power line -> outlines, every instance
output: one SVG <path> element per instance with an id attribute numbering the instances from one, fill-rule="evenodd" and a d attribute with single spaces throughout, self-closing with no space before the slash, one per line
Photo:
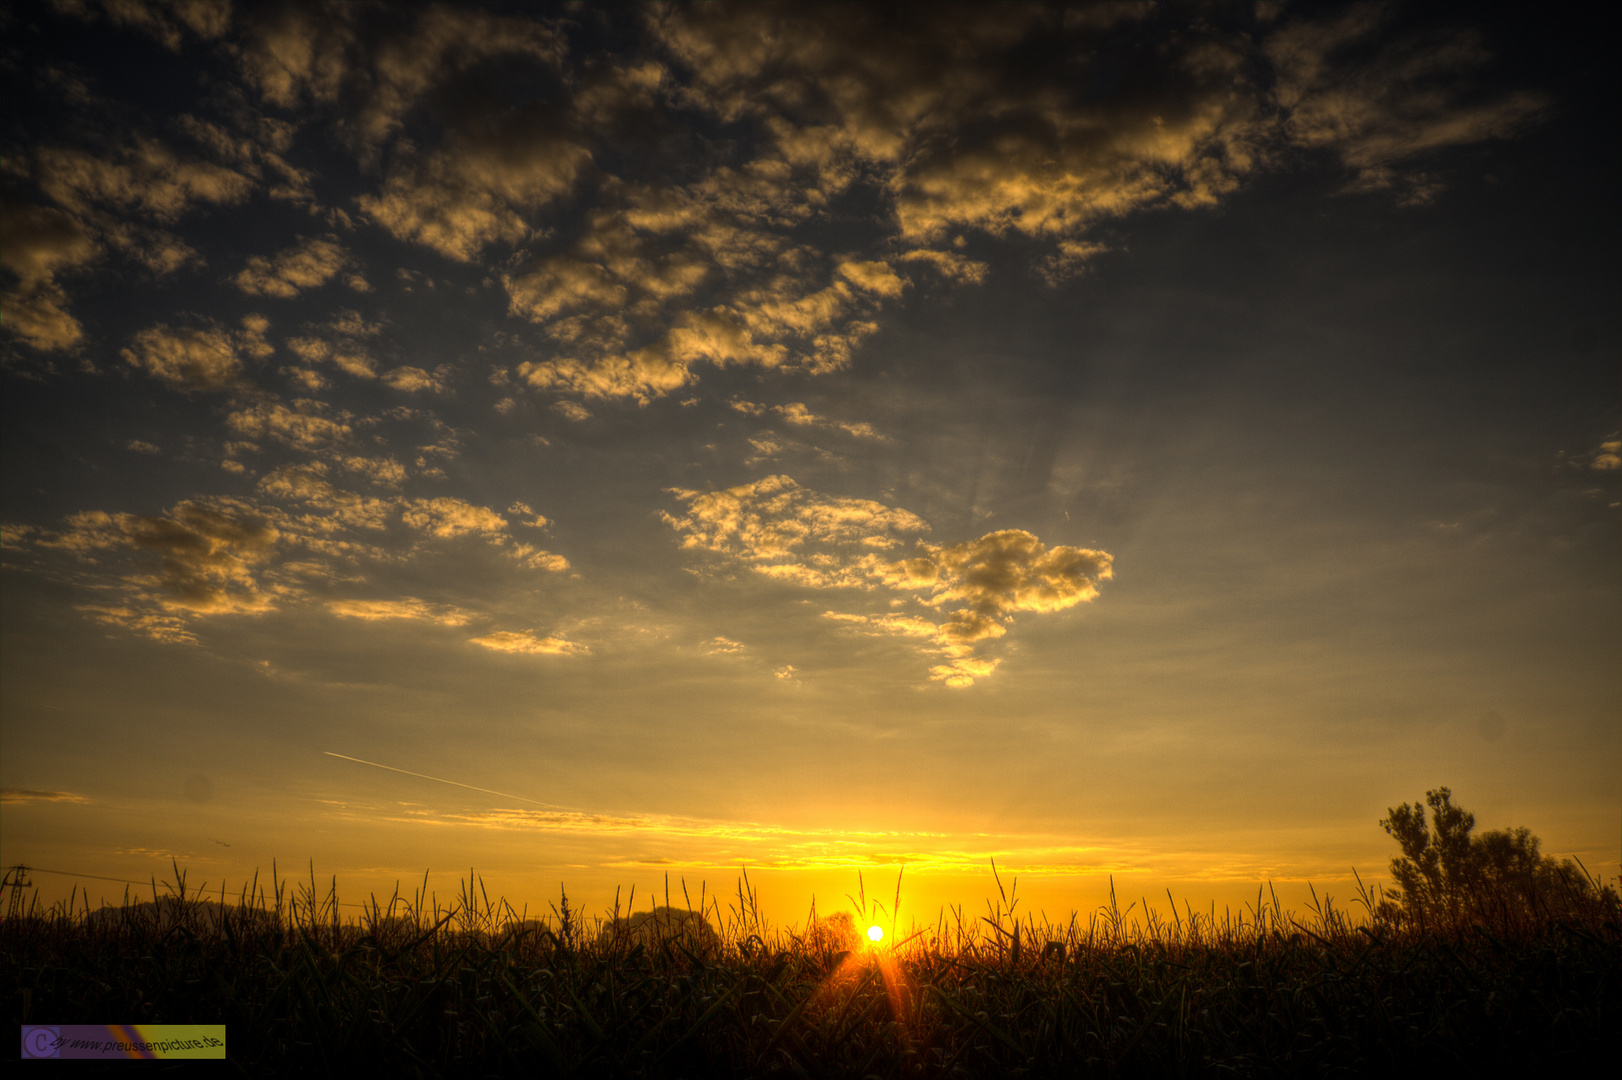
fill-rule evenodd
<path id="1" fill-rule="evenodd" d="M 121 879 L 89 874 L 67 872 L 41 868 L 30 865 L 27 870 L 34 873 L 48 873 L 79 878 L 84 878 L 130 884 L 137 885 L 147 885 L 152 882 L 135 881 L 128 879 Z"/>
<path id="2" fill-rule="evenodd" d="M 154 883 L 150 880 L 145 882 L 83 873 L 70 872 L 41 868 L 30 865 L 26 869 L 32 873 L 47 873 L 78 878 L 98 880 L 142 886 L 149 886 Z M 363 903 L 345 902 L 338 901 L 336 905 L 358 908 L 365 910 L 372 910 L 372 905 Z M 193 895 L 202 896 L 201 890 L 193 890 Z M 293 879 L 289 878 L 289 884 Z"/>

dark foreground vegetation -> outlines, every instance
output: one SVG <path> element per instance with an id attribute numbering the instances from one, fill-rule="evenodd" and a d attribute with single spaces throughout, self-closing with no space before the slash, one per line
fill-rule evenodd
<path id="1" fill-rule="evenodd" d="M 336 891 L 276 881 L 251 904 L 220 905 L 186 895 L 178 872 L 171 899 L 95 919 L 61 909 L 0 924 L 5 999 L 11 1023 L 226 1023 L 230 1062 L 250 1076 L 390 1073 L 403 1076 L 909 1077 L 1331 1075 L 1496 1073 L 1503 1066 L 1562 1071 L 1614 1061 L 1615 1033 L 1622 1028 L 1622 917 L 1615 892 L 1584 877 L 1521 878 L 1514 898 L 1449 895 L 1443 873 L 1424 905 L 1360 895 L 1354 917 L 1325 903 L 1294 916 L 1265 894 L 1237 915 L 1112 906 L 1059 926 L 1016 914 L 1017 899 L 1000 891 L 981 917 L 952 913 L 895 944 L 869 948 L 846 915 L 813 922 L 796 934 L 765 928 L 745 882 L 730 905 L 700 901 L 708 919 L 667 908 L 638 920 L 582 922 L 563 905 L 546 921 L 521 921 L 469 882 L 449 910 L 413 898 L 375 906 L 356 923 L 339 923 Z M 1424 853 L 1409 819 L 1405 858 Z"/>

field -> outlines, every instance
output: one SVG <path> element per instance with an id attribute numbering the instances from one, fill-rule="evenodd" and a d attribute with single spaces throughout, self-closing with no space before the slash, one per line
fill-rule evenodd
<path id="1" fill-rule="evenodd" d="M 1058 925 L 1019 914 L 1017 896 L 1000 890 L 981 913 L 945 911 L 931 925 L 891 926 L 886 905 L 860 894 L 849 913 L 782 930 L 764 924 L 746 880 L 729 903 L 700 899 L 708 929 L 682 902 L 634 925 L 621 911 L 583 920 L 563 899 L 544 920 L 522 920 L 469 876 L 456 903 L 438 907 L 419 894 L 374 901 L 361 919 L 340 920 L 336 889 L 278 879 L 227 904 L 187 893 L 182 873 L 150 902 L 94 918 L 66 904 L 0 923 L 5 998 L 11 1023 L 226 1023 L 230 1058 L 247 1076 L 332 1075 L 656 1077 L 905 1077 L 1347 1075 L 1436 1070 L 1440 1076 L 1505 1064 L 1567 1071 L 1612 1060 L 1622 1020 L 1622 922 L 1612 894 L 1560 913 L 1478 911 L 1442 927 L 1408 927 L 1366 893 L 1354 915 L 1328 906 L 1291 914 L 1264 891 L 1241 913 L 1113 904 Z M 865 940 L 868 918 L 885 929 L 883 943 Z"/>

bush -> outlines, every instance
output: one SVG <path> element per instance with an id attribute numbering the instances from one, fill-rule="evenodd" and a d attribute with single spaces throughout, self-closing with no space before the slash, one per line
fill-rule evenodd
<path id="1" fill-rule="evenodd" d="M 1424 806 L 1416 802 L 1391 808 L 1380 824 L 1398 842 L 1403 853 L 1389 864 L 1396 887 L 1388 893 L 1393 903 L 1382 907 L 1381 915 L 1429 930 L 1469 921 L 1503 929 L 1518 929 L 1534 923 L 1616 909 L 1619 900 L 1615 889 L 1600 886 L 1573 860 L 1558 861 L 1539 852 L 1540 841 L 1525 828 L 1493 830 L 1472 837 L 1475 815 L 1451 803 L 1451 790 L 1443 786 L 1425 795 L 1433 817 L 1428 827 Z"/>

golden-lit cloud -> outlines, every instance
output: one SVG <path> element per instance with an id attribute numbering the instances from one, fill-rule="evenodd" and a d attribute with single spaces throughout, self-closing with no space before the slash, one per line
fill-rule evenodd
<path id="1" fill-rule="evenodd" d="M 261 316 L 246 316 L 239 330 L 229 330 L 210 320 L 200 320 L 197 325 L 176 327 L 161 323 L 138 332 L 121 354 L 125 362 L 178 389 L 210 391 L 225 390 L 237 384 L 243 371 L 242 357 L 262 358 L 274 351 L 264 339 L 269 323 Z"/>
<path id="2" fill-rule="evenodd" d="M 958 545 L 933 545 L 919 541 L 917 557 L 900 560 L 885 567 L 882 574 L 887 585 L 928 594 L 926 602 L 932 607 L 960 603 L 973 615 L 1000 618 L 1016 612 L 1053 612 L 1096 598 L 1099 582 L 1112 577 L 1112 557 L 1105 552 L 1064 546 L 1048 549 L 1030 532 L 1007 528 Z M 965 621 L 964 639 L 979 632 L 971 621 Z"/>
<path id="3" fill-rule="evenodd" d="M 410 500 L 402 514 L 402 518 L 407 525 L 437 538 L 450 538 L 471 534 L 493 535 L 503 533 L 507 523 L 497 512 L 447 496 L 428 499 Z"/>
<path id="4" fill-rule="evenodd" d="M 401 366 L 385 372 L 380 376 L 380 381 L 393 389 L 409 393 L 432 392 L 438 394 L 449 394 L 449 387 L 442 371 L 429 372 L 414 366 Z"/>
<path id="5" fill-rule="evenodd" d="M 777 153 L 831 191 L 846 186 L 861 168 L 876 170 L 893 201 L 901 236 L 924 241 L 960 227 L 1049 237 L 1071 235 L 1098 220 L 1173 199 L 1191 205 L 1212 201 L 1252 167 L 1258 122 L 1255 96 L 1245 85 L 1243 43 L 1210 33 L 1167 44 L 1154 57 L 1155 76 L 1119 90 L 1104 107 L 1051 83 L 1030 81 L 1020 50 L 1036 37 L 1063 43 L 1080 62 L 1106 47 L 1112 23 L 1138 22 L 1149 10 L 1118 6 L 1110 19 L 1072 18 L 1063 10 L 1032 6 L 992 9 L 960 8 L 924 23 L 897 24 L 893 15 L 871 7 L 834 21 L 808 9 L 744 5 L 682 10 L 659 23 L 666 44 L 691 73 L 704 102 L 723 117 L 754 117 L 772 133 Z"/>
<path id="6" fill-rule="evenodd" d="M 229 205 L 244 201 L 254 187 L 254 180 L 233 168 L 178 153 L 171 147 L 151 137 L 137 136 L 127 144 L 93 153 L 72 148 L 53 148 L 39 151 L 40 187 L 63 207 L 80 212 L 100 208 L 131 212 L 165 223 L 174 222 L 198 204 Z"/>
<path id="7" fill-rule="evenodd" d="M 320 8 L 297 5 L 254 5 L 245 15 L 242 41 L 236 52 L 246 80 L 264 99 L 284 108 L 297 106 L 307 99 L 326 104 L 336 100 L 342 81 L 350 74 L 351 62 L 348 53 L 358 45 L 352 19 L 355 10 L 342 5 Z"/>
<path id="8" fill-rule="evenodd" d="M 285 503 L 303 503 L 321 512 L 322 520 L 310 522 L 309 527 L 317 532 L 338 527 L 384 530 L 400 509 L 397 499 L 365 495 L 339 488 L 328 480 L 329 466 L 320 460 L 301 464 L 281 466 L 258 481 L 257 489 L 261 494 Z"/>
<path id="9" fill-rule="evenodd" d="M 544 22 L 448 6 L 387 10 L 340 5 L 317 8 L 289 6 L 259 7 L 245 13 L 239 57 L 244 77 L 263 99 L 281 107 L 351 105 L 339 132 L 353 150 L 372 162 L 407 119 L 460 73 L 498 57 L 519 58 L 551 68 L 562 61 L 561 41 Z M 434 143 L 397 140 L 389 151 L 382 188 L 357 200 L 362 212 L 393 235 L 426 246 L 450 258 L 469 262 L 491 243 L 521 241 L 531 233 L 530 219 L 550 202 L 568 191 L 590 163 L 590 152 L 551 122 L 546 109 L 522 107 L 506 111 L 451 117 Z M 441 101 L 454 111 L 465 107 Z"/>
<path id="10" fill-rule="evenodd" d="M 618 289 L 574 295 L 582 303 L 587 296 L 599 311 L 556 321 L 549 329 L 577 354 L 544 361 L 528 361 L 516 367 L 516 375 L 537 389 L 582 394 L 591 397 L 628 397 L 643 403 L 692 383 L 700 365 L 726 366 L 794 367 L 820 374 L 844 368 L 858 344 L 878 329 L 868 317 L 883 294 L 869 291 L 838 275 L 831 266 L 823 278 L 809 273 L 775 275 L 720 294 L 725 302 L 669 311 L 675 291 L 651 298 L 643 307 L 653 318 L 644 333 L 650 340 L 639 346 L 627 346 L 633 329 L 626 317 L 638 315 L 636 303 L 621 311 L 624 296 Z M 554 301 L 550 279 L 539 282 L 532 276 L 508 280 L 515 311 L 545 322 Z M 549 299 L 538 308 L 525 300 L 537 289 Z M 648 278 L 636 283 L 646 292 Z"/>
<path id="11" fill-rule="evenodd" d="M 888 441 L 870 423 L 839 421 L 816 415 L 803 403 L 798 402 L 775 406 L 768 406 L 743 400 L 733 399 L 730 403 L 733 408 L 749 415 L 775 414 L 790 425 L 842 431 L 854 437 L 878 441 Z"/>
<path id="12" fill-rule="evenodd" d="M 0 805 L 20 805 L 30 803 L 55 803 L 59 802 L 72 803 L 86 803 L 91 801 L 84 797 L 70 792 L 5 788 L 0 790 Z"/>
<path id="13" fill-rule="evenodd" d="M 401 620 L 426 622 L 449 627 L 466 625 L 472 618 L 471 614 L 454 606 L 429 604 L 413 597 L 405 597 L 395 600 L 344 600 L 330 601 L 327 605 L 328 610 L 341 617 L 370 621 Z"/>
<path id="14" fill-rule="evenodd" d="M 895 613 L 870 615 L 830 611 L 823 612 L 823 617 L 867 632 L 914 637 L 934 638 L 939 631 L 939 627 L 929 619 L 920 616 Z"/>
<path id="15" fill-rule="evenodd" d="M 476 617 L 465 607 L 404 596 L 377 596 L 376 569 L 405 565 L 435 543 L 473 537 L 523 569 L 562 574 L 571 568 L 565 556 L 511 540 L 507 519 L 491 509 L 451 497 L 413 498 L 393 492 L 410 478 L 394 458 L 339 454 L 274 468 L 257 482 L 254 498 L 204 497 L 183 501 L 161 516 L 89 511 L 74 515 L 58 530 L 6 525 L 5 550 L 38 558 L 56 552 L 75 558 L 82 568 L 76 577 L 100 598 L 78 606 L 89 618 L 161 641 L 190 644 L 199 641 L 198 620 L 223 615 L 257 615 L 315 602 L 337 616 L 367 621 L 402 620 L 449 627 L 467 625 Z M 533 642 L 497 635 L 480 644 L 509 650 L 572 652 L 585 648 L 558 638 Z M 334 481 L 342 474 L 361 477 L 390 493 L 379 495 L 351 491 Z M 527 528 L 544 529 L 549 522 L 523 504 L 513 504 Z M 252 444 L 236 443 L 228 448 L 234 455 L 258 451 Z M 363 595 L 331 595 L 359 587 Z"/>
<path id="16" fill-rule="evenodd" d="M 681 535 L 684 548 L 700 548 L 741 559 L 761 574 L 820 587 L 838 586 L 871 587 L 869 569 L 878 561 L 873 552 L 898 545 L 894 533 L 927 531 L 928 525 L 915 515 L 869 500 L 829 496 L 800 487 L 790 477 L 777 475 L 750 484 L 708 493 L 672 488 L 677 499 L 687 504 L 687 514 L 679 517 L 661 511 L 661 517 Z"/>
<path id="17" fill-rule="evenodd" d="M 319 287 L 336 275 L 348 263 L 348 257 L 341 246 L 331 239 L 301 238 L 298 243 L 279 252 L 273 257 L 253 256 L 248 259 L 246 267 L 231 280 L 244 293 L 286 298 L 296 297 L 303 290 Z"/>
<path id="18" fill-rule="evenodd" d="M 73 217 L 55 209 L 3 200 L 0 204 L 0 263 L 10 279 L 0 289 L 4 328 L 38 349 L 49 351 L 70 348 L 83 338 L 80 323 L 67 311 L 67 295 L 56 277 L 87 266 L 97 257 L 98 247 L 91 236 Z"/>
<path id="19" fill-rule="evenodd" d="M 516 516 L 521 519 L 525 518 L 529 520 L 520 520 L 519 524 L 538 529 L 545 529 L 549 524 L 549 520 L 535 511 L 526 503 L 519 501 L 512 504 L 508 507 L 506 512 Z"/>
<path id="20" fill-rule="evenodd" d="M 925 532 L 929 526 L 911 513 L 866 500 L 833 497 L 806 490 L 784 475 L 708 494 L 672 488 L 677 499 L 687 504 L 686 515 L 661 514 L 689 547 L 737 558 L 760 575 L 810 588 L 883 589 L 904 595 L 933 614 L 889 612 L 878 615 L 826 611 L 823 617 L 859 632 L 928 640 L 927 648 L 947 661 L 930 669 L 931 678 L 959 688 L 991 673 L 1000 661 L 973 657 L 977 644 L 1004 637 L 1016 613 L 1055 613 L 1096 598 L 1100 583 L 1113 577 L 1113 559 L 1107 552 L 1064 546 L 1048 547 L 1028 531 L 1006 528 L 959 544 L 931 544 L 918 539 L 914 557 L 895 559 L 880 554 L 900 545 L 896 534 Z"/>
<path id="21" fill-rule="evenodd" d="M 542 570 L 555 573 L 563 573 L 571 567 L 566 557 L 525 543 L 515 543 L 506 548 L 507 555 L 527 569 Z"/>
<path id="22" fill-rule="evenodd" d="M 859 262 L 847 261 L 837 267 L 838 274 L 859 288 L 876 295 L 893 298 L 900 296 L 907 282 L 896 274 L 887 263 L 880 261 Z"/>
<path id="23" fill-rule="evenodd" d="M 141 620 L 155 614 L 161 622 L 173 620 L 177 612 L 201 615 L 263 612 L 274 606 L 274 594 L 261 579 L 260 570 L 272 554 L 280 538 L 279 530 L 241 500 L 217 499 L 184 501 L 162 517 L 87 511 L 70 517 L 66 530 L 40 541 L 40 546 L 68 551 L 91 563 L 110 557 L 130 564 L 121 576 L 128 599 L 124 604 L 90 608 L 103 621 L 139 625 Z"/>
<path id="24" fill-rule="evenodd" d="M 1602 443 L 1599 450 L 1592 459 L 1590 467 L 1596 470 L 1606 471 L 1622 469 L 1622 441 L 1616 440 L 1611 440 Z"/>
<path id="25" fill-rule="evenodd" d="M 406 469 L 392 457 L 374 458 L 352 455 L 342 459 L 341 463 L 346 470 L 365 477 L 374 484 L 382 487 L 397 488 L 407 477 Z"/>
<path id="26" fill-rule="evenodd" d="M 965 284 L 981 284 L 989 273 L 989 265 L 983 262 L 969 259 L 958 253 L 925 248 L 910 250 L 896 257 L 899 261 L 914 262 L 928 267 L 943 278 Z"/>
<path id="27" fill-rule="evenodd" d="M 471 643 L 494 651 L 521 654 L 573 656 L 590 652 L 586 646 L 557 636 L 538 636 L 530 631 L 498 631 L 490 634 L 469 639 Z"/>
<path id="28" fill-rule="evenodd" d="M 353 433 L 346 413 L 336 413 L 336 420 L 328 415 L 332 411 L 327 404 L 315 399 L 301 398 L 293 401 L 291 406 L 276 402 L 256 402 L 229 413 L 225 422 L 237 435 L 249 438 L 270 438 L 291 447 L 308 451 L 315 451 L 343 443 Z"/>
<path id="29" fill-rule="evenodd" d="M 554 403 L 553 410 L 568 420 L 579 422 L 590 418 L 592 413 L 575 401 L 562 400 Z"/>
<path id="30" fill-rule="evenodd" d="M 338 309 L 334 317 L 323 324 L 308 326 L 306 335 L 290 338 L 286 347 L 308 364 L 330 364 L 353 378 L 369 380 L 377 376 L 377 363 L 371 355 L 369 341 L 376 338 L 382 330 L 381 324 L 368 322 L 352 309 Z M 407 374 L 404 381 L 411 382 L 411 377 Z M 431 384 L 438 385 L 437 381 L 430 378 Z"/>
<path id="31" fill-rule="evenodd" d="M 530 235 L 529 216 L 569 190 L 590 160 L 589 152 L 562 135 L 540 131 L 534 118 L 517 117 L 501 130 L 454 136 L 446 147 L 397 166 L 387 178 L 379 195 L 360 198 L 360 209 L 395 236 L 420 243 L 456 260 L 469 261 L 490 243 L 519 241 Z"/>
<path id="32" fill-rule="evenodd" d="M 407 114 L 454 74 L 496 57 L 525 57 L 547 68 L 560 63 L 563 43 L 546 23 L 532 19 L 502 16 L 460 6 L 432 5 L 392 11 L 340 4 L 319 6 L 255 5 L 241 12 L 242 41 L 236 53 L 246 79 L 263 98 L 286 109 L 304 104 L 333 105 L 344 95 L 356 105 L 346 134 L 362 147 L 375 146 L 401 126 Z"/>
<path id="33" fill-rule="evenodd" d="M 680 866 L 705 867 L 745 865 L 767 869 L 837 869 L 905 866 L 908 873 L 983 874 L 992 858 L 1003 871 L 1032 876 L 1142 872 L 1154 865 L 1169 862 L 1144 843 L 1090 843 L 1075 837 L 1034 833 L 957 833 L 937 831 L 791 827 L 763 822 L 648 813 L 607 813 L 567 808 L 496 807 L 456 811 L 414 810 L 403 814 L 398 806 L 345 805 L 337 813 L 358 820 L 387 820 L 422 828 L 493 830 L 589 840 L 602 866 Z M 794 668 L 784 667 L 779 677 L 792 680 Z"/>

